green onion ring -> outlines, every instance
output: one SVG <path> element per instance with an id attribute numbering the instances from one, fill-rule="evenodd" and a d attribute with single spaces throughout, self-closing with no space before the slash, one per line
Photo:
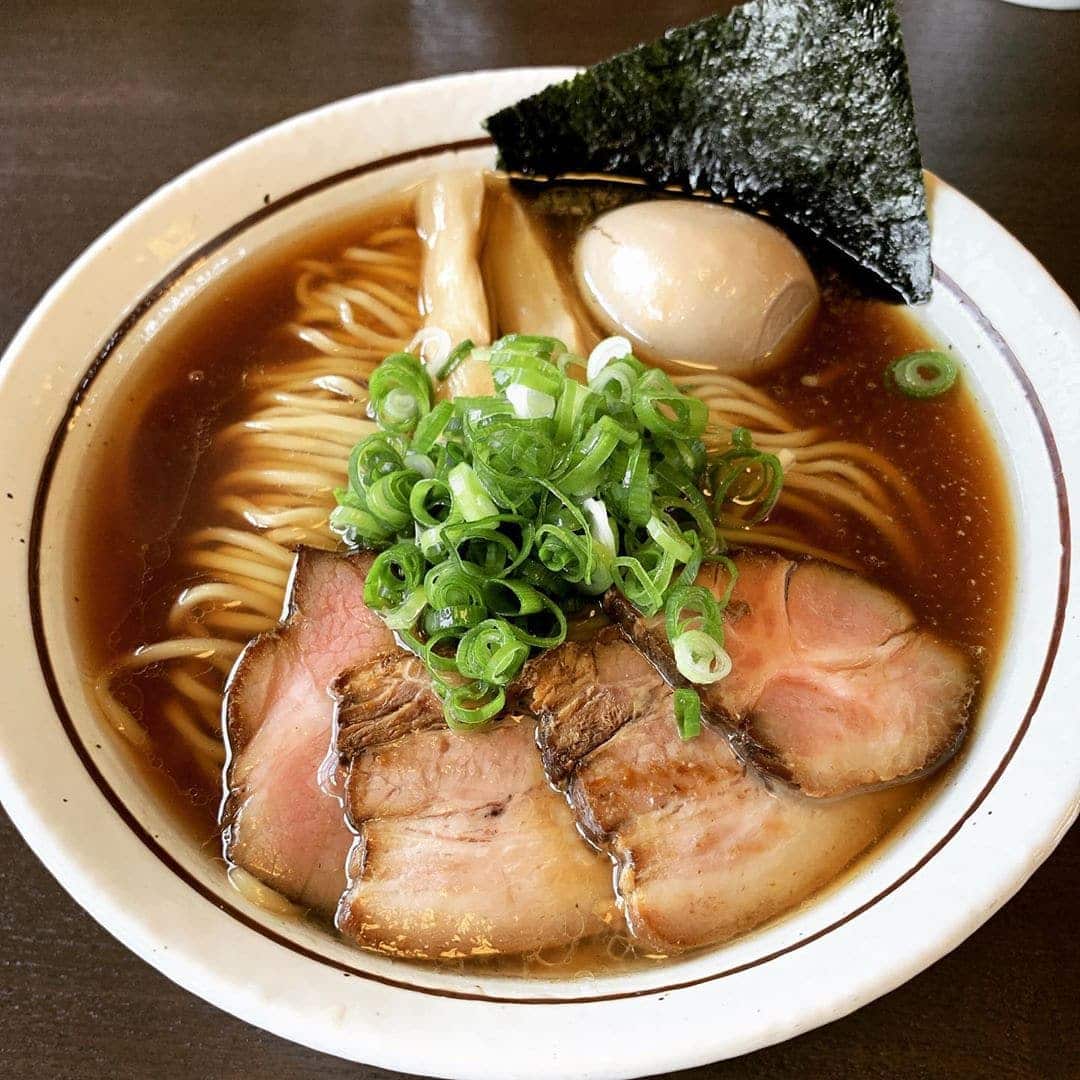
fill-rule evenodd
<path id="1" fill-rule="evenodd" d="M 724 678 L 730 673 L 732 666 L 731 658 L 715 637 L 703 630 L 690 629 L 685 631 L 671 642 L 677 669 L 684 678 L 694 684 L 711 684 Z"/>
<path id="2" fill-rule="evenodd" d="M 950 356 L 943 352 L 935 350 L 920 350 L 905 355 L 892 362 L 887 369 L 887 378 L 898 391 L 911 398 L 924 399 L 935 397 L 947 392 L 955 383 L 959 373 L 958 366 Z"/>

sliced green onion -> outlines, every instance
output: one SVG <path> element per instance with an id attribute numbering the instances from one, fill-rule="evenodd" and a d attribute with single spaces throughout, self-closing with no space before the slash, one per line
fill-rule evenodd
<path id="1" fill-rule="evenodd" d="M 519 386 L 555 398 L 561 391 L 565 378 L 556 366 L 545 361 L 535 358 L 522 359 L 515 355 L 511 360 L 501 359 L 497 355 L 492 361 L 493 380 L 497 388 L 505 393 L 513 386 Z"/>
<path id="2" fill-rule="evenodd" d="M 452 351 L 452 341 L 448 331 L 438 327 L 424 327 L 417 332 L 409 343 L 408 351 L 418 356 L 430 377 L 439 378 L 443 367 Z"/>
<path id="3" fill-rule="evenodd" d="M 433 477 L 435 472 L 435 463 L 425 454 L 412 451 L 408 451 L 404 456 L 404 462 L 407 468 L 418 474 L 422 478 L 429 479 Z"/>
<path id="4" fill-rule="evenodd" d="M 627 452 L 625 465 L 622 469 L 616 486 L 609 490 L 615 505 L 621 508 L 622 516 L 635 525 L 645 525 L 652 516 L 652 487 L 650 483 L 650 453 L 642 441 L 631 446 Z"/>
<path id="5" fill-rule="evenodd" d="M 458 643 L 456 656 L 459 673 L 466 678 L 500 686 L 506 685 L 519 673 L 531 649 L 517 637 L 512 627 L 506 620 L 489 618 L 468 630 Z"/>
<path id="6" fill-rule="evenodd" d="M 554 415 L 555 424 L 553 437 L 556 444 L 569 447 L 576 440 L 588 414 L 587 410 L 595 400 L 595 395 L 586 387 L 571 379 L 567 379 L 559 396 Z"/>
<path id="7" fill-rule="evenodd" d="M 398 442 L 386 434 L 380 432 L 358 443 L 350 455 L 348 466 L 348 473 L 353 493 L 362 494 L 381 476 L 398 471 L 405 466 Z"/>
<path id="8" fill-rule="evenodd" d="M 412 433 L 420 419 L 431 410 L 431 382 L 418 359 L 410 353 L 401 352 L 387 357 L 372 374 L 368 383 L 371 409 L 380 426 L 386 431 L 398 434 Z"/>
<path id="9" fill-rule="evenodd" d="M 588 358 L 586 373 L 588 381 L 592 383 L 600 373 L 611 361 L 632 355 L 632 347 L 630 343 L 625 337 L 616 335 L 602 340 L 593 348 Z"/>
<path id="10" fill-rule="evenodd" d="M 412 450 L 421 454 L 429 454 L 443 434 L 454 415 L 454 404 L 448 401 L 439 402 L 417 425 L 412 440 Z"/>
<path id="11" fill-rule="evenodd" d="M 647 523 L 646 528 L 649 534 L 660 546 L 667 553 L 680 562 L 685 562 L 690 558 L 693 549 L 682 537 L 681 532 L 666 514 L 662 517 L 654 513 Z"/>
<path id="12" fill-rule="evenodd" d="M 403 469 L 379 477 L 366 492 L 367 507 L 385 526 L 394 532 L 401 532 L 411 522 L 410 500 L 412 487 L 420 477 L 419 473 L 411 469 Z"/>
<path id="13" fill-rule="evenodd" d="M 460 634 L 479 623 L 487 614 L 487 609 L 482 605 L 454 605 L 445 607 L 428 607 L 423 614 L 423 625 L 425 632 L 432 635 L 444 631 L 454 631 Z"/>
<path id="14" fill-rule="evenodd" d="M 956 362 L 944 352 L 933 350 L 922 350 L 907 354 L 894 361 L 887 369 L 887 377 L 894 387 L 907 396 L 918 399 L 930 398 L 943 394 L 955 384 L 959 372 Z"/>
<path id="15" fill-rule="evenodd" d="M 443 380 L 447 378 L 459 364 L 469 357 L 475 347 L 473 342 L 469 339 L 465 339 L 452 349 L 449 349 L 444 357 L 438 361 L 428 364 L 427 369 L 432 378 Z"/>
<path id="16" fill-rule="evenodd" d="M 684 741 L 697 737 L 701 732 L 701 702 L 698 693 L 691 689 L 681 688 L 674 691 L 673 699 L 674 713 L 677 728 L 680 736 Z"/>
<path id="17" fill-rule="evenodd" d="M 415 526 L 415 540 L 428 562 L 435 562 L 447 557 L 447 548 L 443 536 L 443 525 L 438 525 L 422 528 L 418 521 Z"/>
<path id="18" fill-rule="evenodd" d="M 693 584 L 696 580 L 704 560 L 704 555 L 701 549 L 701 540 L 698 534 L 684 530 L 684 536 L 691 545 L 693 550 L 690 558 L 685 562 L 676 579 L 675 586 L 688 585 Z"/>
<path id="19" fill-rule="evenodd" d="M 630 556 L 621 556 L 613 561 L 613 568 L 619 589 L 643 614 L 649 617 L 656 613 L 663 605 L 663 592 L 643 565 L 639 558 Z"/>
<path id="20" fill-rule="evenodd" d="M 331 510 L 330 525 L 333 530 L 343 536 L 347 543 L 357 546 L 373 546 L 384 542 L 392 536 L 393 532 L 385 527 L 375 516 L 365 509 L 347 505 L 340 505 Z"/>
<path id="21" fill-rule="evenodd" d="M 505 392 L 507 399 L 513 407 L 516 415 L 523 419 L 532 419 L 549 418 L 553 416 L 556 408 L 556 399 L 551 395 L 520 382 L 514 382 L 505 387 Z"/>
<path id="22" fill-rule="evenodd" d="M 372 563 L 365 580 L 364 601 L 367 606 L 378 611 L 399 605 L 407 595 L 420 587 L 424 579 L 425 560 L 416 545 L 411 543 L 398 543 L 379 554 Z"/>
<path id="23" fill-rule="evenodd" d="M 590 539 L 561 524 L 545 522 L 536 531 L 538 559 L 547 569 L 562 576 L 568 581 L 579 583 L 589 577 L 592 567 L 592 543 Z"/>
<path id="24" fill-rule="evenodd" d="M 710 684 L 724 678 L 731 672 L 732 664 L 729 655 L 715 637 L 703 630 L 685 630 L 671 642 L 677 669 L 684 678 L 695 684 Z"/>
<path id="25" fill-rule="evenodd" d="M 616 532 L 604 502 L 598 499 L 585 499 L 582 508 L 588 518 L 590 536 L 593 547 L 592 570 L 581 583 L 581 587 L 588 595 L 599 595 L 606 591 L 614 582 L 614 560 L 619 552 Z"/>
<path id="26" fill-rule="evenodd" d="M 784 473 L 783 466 L 776 455 L 759 451 L 746 443 L 742 435 L 745 429 L 735 428 L 732 434 L 732 448 L 717 459 L 712 469 L 713 504 L 716 517 L 722 521 L 751 526 L 764 521 L 775 505 L 782 489 Z"/>
<path id="27" fill-rule="evenodd" d="M 457 559 L 466 559 L 478 566 L 483 574 L 496 577 L 510 574 L 531 554 L 536 532 L 532 523 L 516 515 L 506 514 L 470 522 L 450 522 L 441 527 L 440 539 Z M 517 526 L 515 531 L 508 530 L 507 526 Z"/>
<path id="28" fill-rule="evenodd" d="M 498 515 L 498 508 L 481 485 L 472 467 L 464 462 L 451 469 L 448 478 L 448 485 L 453 498 L 454 510 L 466 521 L 473 521 Z"/>
<path id="29" fill-rule="evenodd" d="M 492 362 L 509 362 L 516 358 L 525 358 L 553 363 L 567 350 L 565 344 L 558 339 L 548 336 L 514 333 L 505 336 L 491 346 Z"/>
<path id="30" fill-rule="evenodd" d="M 410 352 L 390 355 L 369 378 L 371 409 L 380 429 L 357 444 L 348 458 L 348 486 L 336 491 L 330 526 L 349 544 L 378 550 L 365 584 L 365 601 L 425 663 L 449 725 L 459 731 L 485 726 L 505 707 L 508 687 L 535 650 L 555 647 L 567 638 L 567 617 L 612 587 L 648 617 L 661 613 L 682 677 L 703 684 L 724 677 L 731 665 L 724 647 L 723 615 L 736 574 L 717 528 L 717 517 L 749 526 L 764 518 L 777 500 L 784 473 L 777 457 L 757 450 L 745 428 L 732 431 L 730 447 L 709 456 L 702 440 L 707 412 L 704 403 L 683 393 L 664 372 L 642 365 L 625 339 L 606 339 L 585 362 L 554 338 L 514 333 L 481 350 L 466 341 L 450 349 L 443 335 L 424 332 L 413 341 L 428 359 L 426 367 Z M 469 355 L 489 362 L 496 391 L 491 395 L 434 402 L 431 375 L 444 376 Z M 680 734 L 688 738 L 700 731 L 700 700 L 682 689 L 675 700 Z M 704 563 L 722 567 L 729 579 L 720 598 L 693 583 Z"/>
<path id="31" fill-rule="evenodd" d="M 558 480 L 558 486 L 563 492 L 573 495 L 586 495 L 596 491 L 599 485 L 601 470 L 619 444 L 631 444 L 638 438 L 637 434 L 624 427 L 608 416 L 602 416 L 590 428 L 577 448 L 568 468 Z"/>
<path id="32" fill-rule="evenodd" d="M 448 559 L 428 569 L 423 581 L 423 588 L 430 604 L 434 608 L 468 607 L 483 608 L 485 578 L 480 567 L 462 560 Z"/>
<path id="33" fill-rule="evenodd" d="M 401 431 L 412 430 L 420 418 L 421 410 L 420 399 L 402 388 L 393 388 L 386 395 L 381 404 L 380 421 L 387 429 Z"/>
<path id="34" fill-rule="evenodd" d="M 690 629 L 700 630 L 717 639 L 723 644 L 722 606 L 708 589 L 694 585 L 682 585 L 672 590 L 665 604 L 665 627 L 669 640 L 673 641 Z"/>
<path id="35" fill-rule="evenodd" d="M 596 376 L 589 381 L 589 388 L 596 393 L 629 406 L 633 400 L 634 391 L 641 374 L 631 365 L 624 361 L 611 362 L 600 370 Z"/>
<path id="36" fill-rule="evenodd" d="M 721 567 L 728 576 L 728 583 L 723 593 L 719 596 L 713 595 L 721 611 L 725 610 L 730 602 L 738 579 L 738 569 L 732 559 L 725 556 L 713 557 L 712 565 Z"/>
<path id="37" fill-rule="evenodd" d="M 442 480 L 432 477 L 421 479 L 414 484 L 409 496 L 409 511 L 414 520 L 420 525 L 426 527 L 438 526 L 447 521 L 452 510 L 453 500 L 448 484 Z"/>
<path id="38" fill-rule="evenodd" d="M 470 683 L 451 690 L 444 700 L 444 711 L 448 726 L 454 731 L 469 731 L 485 726 L 502 712 L 506 702 L 505 691 L 482 683 Z"/>
<path id="39" fill-rule="evenodd" d="M 393 630 L 404 630 L 412 627 L 427 605 L 427 598 L 423 589 L 419 588 L 410 593 L 406 597 L 397 607 L 388 609 L 379 613 L 388 627 Z"/>
<path id="40" fill-rule="evenodd" d="M 657 435 L 688 439 L 698 438 L 704 433 L 708 418 L 708 408 L 702 400 L 685 396 L 673 383 L 666 373 L 658 369 L 651 369 L 641 377 L 634 389 L 633 406 L 639 421 L 645 428 Z"/>
<path id="41" fill-rule="evenodd" d="M 592 498 L 584 500 L 583 509 L 588 517 L 593 540 L 603 548 L 613 559 L 617 554 L 617 543 L 615 534 L 607 508 L 602 500 Z"/>

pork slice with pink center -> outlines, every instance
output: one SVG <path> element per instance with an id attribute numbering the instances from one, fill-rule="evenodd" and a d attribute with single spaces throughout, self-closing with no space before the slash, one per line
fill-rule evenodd
<path id="1" fill-rule="evenodd" d="M 911 609 L 893 594 L 858 575 L 819 560 L 794 561 L 775 555 L 743 554 L 735 559 L 738 577 L 725 619 L 726 647 L 733 663 L 730 675 L 714 684 L 698 687 L 706 713 L 735 732 L 751 760 L 812 796 L 830 797 L 914 779 L 938 767 L 958 748 L 965 733 L 977 682 L 969 654 L 919 625 Z M 687 685 L 677 670 L 661 616 L 646 620 L 621 597 L 609 595 L 606 604 L 613 617 L 674 685 Z M 697 582 L 720 596 L 728 584 L 725 571 L 706 565 Z"/>
<path id="2" fill-rule="evenodd" d="M 320 786 L 320 771 L 332 744 L 333 704 L 328 687 L 344 668 L 395 647 L 391 632 L 363 603 L 364 582 L 372 559 L 364 555 L 345 557 L 306 548 L 298 554 L 286 604 L 287 617 L 280 629 L 254 639 L 243 653 L 229 681 L 224 705 L 229 752 L 222 820 L 225 857 L 295 903 L 331 917 L 345 888 L 345 865 L 352 838 L 339 800 Z"/>

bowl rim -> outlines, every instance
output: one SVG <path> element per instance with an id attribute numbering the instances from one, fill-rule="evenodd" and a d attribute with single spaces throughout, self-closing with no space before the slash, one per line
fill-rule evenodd
<path id="1" fill-rule="evenodd" d="M 195 248 L 148 289 L 111 334 L 82 377 L 53 436 L 39 478 L 30 527 L 28 575 L 31 623 L 43 675 L 57 716 L 84 767 L 108 802 L 149 850 L 203 898 L 216 903 L 241 924 L 314 961 L 374 982 L 435 996 L 513 1004 L 588 1003 L 670 992 L 724 978 L 770 961 L 824 937 L 886 898 L 936 856 L 979 808 L 1002 775 L 1028 731 L 1056 659 L 1064 623 L 1068 584 L 1068 561 L 1071 544 L 1067 494 L 1054 436 L 1039 397 L 1011 347 L 1002 338 L 998 345 L 1014 375 L 1021 381 L 1056 474 L 1062 553 L 1054 623 L 1042 669 L 1031 700 L 1011 742 L 995 770 L 958 819 L 917 862 L 864 903 L 828 925 L 776 951 L 713 973 L 642 989 L 567 997 L 535 997 L 505 996 L 425 986 L 363 970 L 321 954 L 251 919 L 236 904 L 225 904 L 188 871 L 137 818 L 94 761 L 74 723 L 52 662 L 41 600 L 41 547 L 45 514 L 57 463 L 67 438 L 68 425 L 96 379 L 148 310 L 190 269 L 257 224 L 311 196 L 358 177 L 446 152 L 460 152 L 493 145 L 487 136 L 413 149 L 349 168 L 295 190 L 252 213 Z M 977 305 L 951 277 L 934 265 L 934 284 L 949 291 L 990 336 L 1001 338 Z"/>
<path id="2" fill-rule="evenodd" d="M 1041 428 L 1053 467 L 1058 500 L 1062 566 L 1058 583 L 1058 609 L 1049 647 L 1033 700 L 1004 758 L 962 817 L 914 867 L 870 901 L 832 925 L 793 944 L 781 954 L 808 945 L 857 916 L 900 887 L 942 849 L 957 834 L 991 792 L 1024 739 L 1047 686 L 1065 627 L 1066 604 L 1069 597 L 1071 546 L 1065 472 L 1049 419 L 1029 376 L 1006 341 L 963 289 L 936 267 L 937 282 L 953 293 L 1000 343 L 1004 354 L 1019 378 Z M 67 286 L 84 264 L 106 256 L 110 238 L 126 228 L 137 227 L 141 211 L 163 200 L 192 177 L 213 171 L 222 160 L 240 156 L 254 143 L 275 139 L 301 125 L 307 118 L 333 113 L 361 100 L 387 96 L 411 88 L 431 93 L 456 82 L 509 77 L 524 72 L 535 78 L 553 79 L 563 77 L 574 69 L 557 68 L 541 69 L 532 68 L 470 73 L 414 82 L 333 103 L 282 122 L 225 150 L 178 177 L 126 215 L 78 259 L 41 300 L 13 340 L 0 366 L 1 375 L 19 352 L 33 326 L 48 318 Z M 399 162 L 452 149 L 471 149 L 490 143 L 485 136 L 411 150 L 355 166 L 296 189 L 233 224 L 189 252 L 135 304 L 103 346 L 67 406 L 74 407 L 126 333 L 190 266 L 257 222 L 312 194 L 361 174 L 388 167 Z M 145 832 L 104 779 L 75 732 L 48 660 L 48 649 L 40 617 L 39 560 L 42 522 L 52 473 L 63 442 L 64 422 L 56 428 L 35 494 L 27 568 L 32 627 L 53 705 L 87 772 L 137 836 Z M 627 992 L 570 998 L 501 998 L 486 994 L 458 993 L 422 987 L 349 968 L 350 972 L 400 989 L 468 1001 L 524 1006 L 550 1002 L 565 1005 L 583 1005 L 641 997 L 653 997 L 715 981 L 774 959 L 778 954 L 771 954 L 753 962 L 672 985 Z M 147 833 L 139 837 L 182 879 L 204 891 Z M 995 906 L 1005 901 L 1035 867 L 1030 864 L 1003 887 L 995 889 Z M 326 965 L 346 967 L 281 937 L 278 943 Z M 1046 832 L 1057 837 L 1076 809 L 1066 804 Z M 933 956 L 917 965 L 921 968 L 959 942 L 966 933 L 954 940 L 934 944 Z M 5 770 L 0 769 L 0 791 L 7 807 L 15 803 Z M 891 987 L 883 985 L 829 1016 L 838 1016 Z M 24 835 L 38 830 L 20 813 L 21 807 L 11 815 Z M 233 916 L 265 936 L 276 937 L 267 927 L 254 923 L 237 910 Z M 1035 261 L 1015 239 L 1006 235 L 1018 254 L 1037 268 Z M 163 970 L 160 958 L 136 949 L 143 957 Z M 1058 288 L 1040 267 L 1043 287 Z M 969 202 L 943 184 L 944 188 L 975 210 Z M 75 882 L 68 888 L 80 899 Z M 986 910 L 976 925 L 993 912 Z M 48 829 L 40 820 L 32 824 Z M 991 227 L 1005 233 L 995 222 Z"/>

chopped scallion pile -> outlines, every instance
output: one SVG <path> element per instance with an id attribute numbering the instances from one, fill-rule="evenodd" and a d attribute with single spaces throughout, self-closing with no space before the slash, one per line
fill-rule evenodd
<path id="1" fill-rule="evenodd" d="M 439 366 L 440 376 L 474 352 L 489 362 L 496 391 L 490 396 L 436 402 L 432 375 L 415 355 L 400 352 L 385 359 L 369 380 L 371 413 L 381 429 L 358 443 L 350 456 L 347 487 L 338 491 L 331 525 L 350 545 L 379 551 L 367 578 L 364 601 L 426 662 L 450 726 L 458 731 L 488 724 L 504 708 L 507 689 L 532 653 L 564 642 L 568 617 L 611 587 L 617 589 L 647 617 L 663 612 L 679 670 L 690 683 L 705 684 L 725 677 L 732 663 L 724 649 L 723 614 L 736 573 L 714 523 L 732 514 L 746 525 L 763 519 L 775 503 L 784 474 L 778 459 L 753 448 L 748 431 L 735 429 L 730 448 L 710 458 L 702 441 L 709 417 L 705 403 L 682 392 L 664 371 L 642 365 L 623 338 L 606 339 L 585 361 L 553 338 L 514 334 L 481 351 L 464 341 Z M 674 700 L 681 737 L 690 738 L 700 731 L 700 702 L 693 690 L 678 690 Z M 693 584 L 702 563 L 721 562 L 731 582 L 721 599 Z"/>

